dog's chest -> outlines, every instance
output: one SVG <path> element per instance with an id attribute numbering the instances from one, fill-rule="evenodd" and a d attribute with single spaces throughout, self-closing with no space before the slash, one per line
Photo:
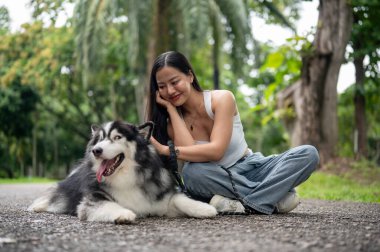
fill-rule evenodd
<path id="1" fill-rule="evenodd" d="M 168 210 L 169 197 L 164 197 L 162 200 L 158 201 L 149 198 L 141 189 L 137 188 L 131 188 L 127 189 L 119 190 L 114 190 L 112 194 L 117 203 L 126 208 L 133 211 L 139 216 L 156 215 L 161 216 L 166 214 Z"/>

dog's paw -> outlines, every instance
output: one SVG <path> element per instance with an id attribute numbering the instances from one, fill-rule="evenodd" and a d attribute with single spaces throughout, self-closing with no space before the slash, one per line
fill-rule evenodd
<path id="1" fill-rule="evenodd" d="M 117 224 L 129 224 L 134 223 L 136 218 L 136 214 L 130 210 L 126 209 L 120 213 L 119 216 L 118 216 L 114 219 L 114 223 Z"/>
<path id="2" fill-rule="evenodd" d="M 212 205 L 199 201 L 194 200 L 189 198 L 183 194 L 176 194 L 178 195 L 174 195 L 171 201 L 171 206 L 176 210 L 174 214 L 171 215 L 174 216 L 183 215 L 185 216 L 197 218 L 208 218 L 215 217 L 217 214 L 217 210 Z M 170 206 L 169 209 L 171 209 Z"/>
<path id="3" fill-rule="evenodd" d="M 206 203 L 203 203 L 199 202 L 199 205 L 195 208 L 193 209 L 192 213 L 192 217 L 201 218 L 211 218 L 216 216 L 217 214 L 217 210 L 212 206 Z"/>
<path id="4" fill-rule="evenodd" d="M 136 214 L 132 211 L 128 209 L 124 208 L 115 202 L 106 201 L 102 202 L 93 202 L 86 198 L 78 205 L 77 211 L 79 219 L 84 221 L 99 222 L 103 222 L 119 224 L 126 224 L 134 222 L 136 218 Z"/>

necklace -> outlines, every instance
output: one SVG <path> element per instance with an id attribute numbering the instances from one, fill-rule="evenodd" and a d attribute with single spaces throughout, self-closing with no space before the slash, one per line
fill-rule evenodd
<path id="1" fill-rule="evenodd" d="M 195 126 L 195 122 L 196 122 L 198 118 L 199 120 L 199 114 L 198 116 L 196 115 L 193 117 L 188 117 L 188 120 L 187 121 L 191 132 L 192 131 L 193 131 Z"/>
<path id="2" fill-rule="evenodd" d="M 194 129 L 194 124 L 196 120 L 196 117 L 187 117 L 185 121 L 185 118 L 183 118 L 184 121 L 187 126 L 189 127 L 190 131 L 193 131 Z"/>
<path id="3" fill-rule="evenodd" d="M 192 123 L 190 123 L 190 129 L 192 132 L 194 128 L 193 125 L 195 121 L 195 117 L 192 121 Z"/>
<path id="4" fill-rule="evenodd" d="M 198 106 L 194 109 L 195 113 L 194 112 L 195 116 L 193 117 L 189 117 L 187 118 L 191 119 L 191 123 L 190 124 L 190 120 L 186 120 L 189 122 L 188 124 L 191 132 L 192 131 L 194 130 L 194 123 L 196 122 L 197 116 L 199 120 L 199 118 L 201 114 L 202 113 L 198 111 L 203 109 L 201 108 L 204 107 L 204 103 L 203 99 L 202 99 Z"/>

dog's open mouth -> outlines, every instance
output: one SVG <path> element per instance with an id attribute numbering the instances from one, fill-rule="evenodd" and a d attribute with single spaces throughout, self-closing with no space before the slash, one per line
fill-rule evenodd
<path id="1" fill-rule="evenodd" d="M 97 179 L 99 183 L 101 182 L 102 178 L 102 176 L 109 176 L 113 174 L 118 166 L 119 166 L 124 159 L 124 154 L 122 153 L 118 155 L 115 158 L 107 160 L 103 160 L 96 174 Z"/>

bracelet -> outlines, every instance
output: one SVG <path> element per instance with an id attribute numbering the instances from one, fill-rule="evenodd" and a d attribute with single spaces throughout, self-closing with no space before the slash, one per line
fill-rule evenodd
<path id="1" fill-rule="evenodd" d="M 176 159 L 179 154 L 179 152 L 178 148 L 175 147 L 173 141 L 169 140 L 168 142 L 169 150 L 169 154 L 170 158 Z"/>

